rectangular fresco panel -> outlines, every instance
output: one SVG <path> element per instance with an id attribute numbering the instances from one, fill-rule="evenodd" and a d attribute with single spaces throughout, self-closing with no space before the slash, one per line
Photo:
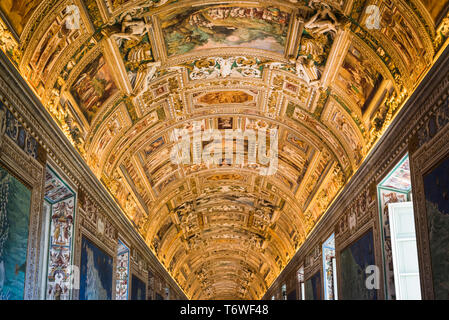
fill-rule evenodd
<path id="1" fill-rule="evenodd" d="M 449 158 L 448 158 L 424 177 L 424 184 L 426 203 L 428 228 L 431 256 L 433 282 L 435 299 L 441 300 L 445 300 L 449 299 L 449 249 L 448 245 L 449 241 Z"/>
<path id="2" fill-rule="evenodd" d="M 113 265 L 113 258 L 100 249 L 88 239 L 83 236 L 82 241 L 80 275 L 80 293 L 79 300 L 112 300 Z"/>
<path id="3" fill-rule="evenodd" d="M 104 57 L 100 55 L 89 63 L 80 74 L 71 87 L 70 91 L 80 109 L 89 123 L 90 123 L 103 104 L 105 102 L 118 91 L 118 89 L 115 84 L 112 75 Z"/>
<path id="4" fill-rule="evenodd" d="M 131 300 L 146 300 L 146 286 L 145 282 L 144 282 L 134 275 L 132 277 Z"/>
<path id="5" fill-rule="evenodd" d="M 42 0 L 0 0 L 0 8 L 19 36 L 20 36 L 23 30 L 27 23 L 30 19 L 32 14 Z"/>
<path id="6" fill-rule="evenodd" d="M 276 7 L 258 8 L 241 6 L 237 7 L 221 5 L 209 6 L 193 7 L 187 10 L 183 8 L 172 11 L 161 19 L 161 26 L 167 49 L 168 56 L 183 54 L 193 51 L 205 49 L 228 47 L 254 48 L 267 50 L 283 54 L 287 36 L 290 14 Z"/>
<path id="7" fill-rule="evenodd" d="M 321 275 L 319 270 L 318 272 L 306 281 L 305 286 L 305 294 L 306 300 L 322 300 L 321 287 Z"/>
<path id="8" fill-rule="evenodd" d="M 370 58 L 364 55 L 363 53 L 353 46 L 351 46 L 337 77 L 337 84 L 346 92 L 349 97 L 353 98 L 362 111 L 367 107 L 381 82 L 383 78 L 370 61 Z"/>
<path id="9" fill-rule="evenodd" d="M 0 167 L 0 300 L 22 300 L 24 296 L 24 289 L 26 265 L 28 242 L 31 195 L 30 190 L 6 171 Z"/>
<path id="10" fill-rule="evenodd" d="M 422 1 L 424 5 L 427 9 L 434 20 L 435 22 L 439 19 L 440 15 L 444 13 L 444 8 L 446 8 L 449 2 L 448 0 L 422 0 Z"/>
<path id="11" fill-rule="evenodd" d="M 365 234 L 365 235 L 342 251 L 340 257 L 341 279 L 341 299 L 346 300 L 377 300 L 377 292 L 375 289 L 371 290 L 366 287 L 366 281 L 367 277 L 366 270 L 367 266 L 375 265 L 375 261 L 373 237 L 372 230 Z"/>

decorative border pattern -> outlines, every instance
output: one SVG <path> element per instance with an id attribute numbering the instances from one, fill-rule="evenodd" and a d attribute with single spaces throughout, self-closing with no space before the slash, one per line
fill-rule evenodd
<path id="1" fill-rule="evenodd" d="M 419 261 L 421 280 L 422 299 L 434 299 L 431 259 L 430 245 L 428 231 L 426 203 L 424 185 L 424 175 L 428 172 L 435 166 L 449 155 L 449 127 L 447 127 L 437 135 L 432 141 L 410 157 L 410 161 L 412 177 L 413 193 L 413 199 L 415 211 L 415 222 L 417 234 L 417 244 L 420 257 Z"/>

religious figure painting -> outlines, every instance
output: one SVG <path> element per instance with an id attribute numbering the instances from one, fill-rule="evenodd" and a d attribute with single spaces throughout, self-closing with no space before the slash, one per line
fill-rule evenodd
<path id="1" fill-rule="evenodd" d="M 144 149 L 144 154 L 146 158 L 148 158 L 156 151 L 160 148 L 165 145 L 165 143 L 162 136 L 151 143 L 146 147 Z"/>
<path id="2" fill-rule="evenodd" d="M 149 174 L 150 179 L 150 183 L 154 186 L 156 184 L 160 181 L 164 180 L 165 177 L 167 177 L 173 173 L 177 168 L 177 166 L 172 163 L 172 162 L 168 160 L 163 162 L 155 168 Z"/>
<path id="3" fill-rule="evenodd" d="M 79 300 L 112 300 L 113 258 L 99 248 L 89 240 L 83 236 L 82 240 L 80 274 L 80 285 Z"/>
<path id="4" fill-rule="evenodd" d="M 286 41 L 290 14 L 277 7 L 260 8 L 239 6 L 239 7 L 221 5 L 217 6 L 208 6 L 194 7 L 187 9 L 183 8 L 171 11 L 161 19 L 161 26 L 167 49 L 168 56 L 177 55 L 199 50 L 226 47 L 254 48 L 266 50 L 283 54 Z"/>
<path id="5" fill-rule="evenodd" d="M 72 95 L 89 124 L 105 102 L 118 91 L 118 89 L 114 82 L 112 75 L 104 57 L 100 55 L 88 64 L 79 75 L 73 84 L 70 90 Z"/>
<path id="6" fill-rule="evenodd" d="M 430 172 L 424 176 L 424 188 L 425 194 L 430 248 L 432 269 L 432 275 L 434 290 L 434 297 L 438 300 L 445 300 L 449 299 L 449 250 L 447 244 L 449 241 L 449 157 Z"/>
<path id="7" fill-rule="evenodd" d="M 224 117 L 222 118 L 218 118 L 217 122 L 218 122 L 217 128 L 220 130 L 233 129 L 233 118 L 231 117 Z"/>
<path id="8" fill-rule="evenodd" d="M 378 87 L 383 79 L 381 74 L 373 67 L 368 57 L 367 57 L 355 47 L 351 45 L 341 68 L 337 76 L 336 82 L 354 101 L 363 112 L 367 107 L 374 95 Z"/>
<path id="9" fill-rule="evenodd" d="M 19 36 L 22 34 L 23 30 L 30 19 L 34 11 L 38 6 L 41 0 L 2 0 L 0 3 L 0 8 L 9 21 L 16 32 Z"/>
<path id="10" fill-rule="evenodd" d="M 0 167 L 0 300 L 22 300 L 24 296 L 25 275 L 26 269 L 28 241 L 31 198 L 31 191 L 23 184 L 11 175 L 4 169 Z"/>
<path id="11" fill-rule="evenodd" d="M 373 234 L 371 230 L 355 242 L 343 250 L 340 255 L 341 283 L 341 299 L 348 300 L 377 300 L 377 291 L 374 289 L 368 289 L 366 283 L 368 275 L 366 274 L 367 267 L 375 265 Z"/>
<path id="12" fill-rule="evenodd" d="M 134 275 L 132 276 L 131 295 L 131 300 L 146 300 L 146 286 L 145 282 L 144 282 Z"/>

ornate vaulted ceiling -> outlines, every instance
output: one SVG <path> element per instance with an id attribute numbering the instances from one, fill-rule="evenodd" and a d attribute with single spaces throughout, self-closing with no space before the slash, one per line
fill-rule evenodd
<path id="1" fill-rule="evenodd" d="M 7 53 L 69 139 L 113 196 L 152 250 L 189 297 L 195 299 L 259 299 L 293 256 L 341 189 L 349 180 L 433 62 L 449 35 L 449 20 L 444 9 L 448 1 L 434 0 L 366 0 L 317 1 L 293 0 L 239 2 L 210 0 L 155 1 L 119 0 L 1 0 L 0 46 Z M 279 168 L 273 176 L 260 176 L 258 165 L 222 163 L 218 164 L 176 165 L 170 161 L 174 129 L 184 128 L 191 134 L 195 120 L 203 130 L 275 128 L 279 130 Z"/>

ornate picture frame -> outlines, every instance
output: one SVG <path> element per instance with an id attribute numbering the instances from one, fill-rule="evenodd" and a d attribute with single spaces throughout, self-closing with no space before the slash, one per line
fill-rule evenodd
<path id="1" fill-rule="evenodd" d="M 413 199 L 415 214 L 415 221 L 417 237 L 418 258 L 419 260 L 422 300 L 431 300 L 435 299 L 431 256 L 427 214 L 424 179 L 426 175 L 434 169 L 446 159 L 449 157 L 449 127 L 444 128 L 432 140 L 425 144 L 414 153 L 410 157 L 411 174 L 413 189 Z"/>

